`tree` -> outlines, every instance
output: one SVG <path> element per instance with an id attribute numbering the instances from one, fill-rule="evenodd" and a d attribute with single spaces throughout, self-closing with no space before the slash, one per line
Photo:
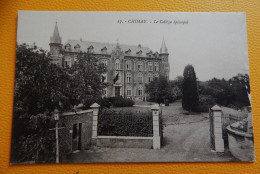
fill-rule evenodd
<path id="1" fill-rule="evenodd" d="M 71 100 L 74 105 L 76 104 L 83 103 L 85 108 L 89 108 L 89 106 L 95 102 L 96 102 L 100 103 L 102 95 L 104 88 L 108 86 L 108 84 L 104 82 L 104 78 L 103 74 L 106 72 L 106 68 L 104 64 L 99 62 L 97 57 L 96 57 L 91 53 L 84 53 L 80 52 L 77 57 L 77 60 L 71 68 L 70 72 L 71 80 L 70 86 L 71 92 L 73 95 Z"/>
<path id="2" fill-rule="evenodd" d="M 171 89 L 168 81 L 166 77 L 164 76 L 160 76 L 159 78 L 155 78 L 153 81 L 146 85 L 146 93 L 149 95 L 150 101 L 155 102 L 159 104 L 164 103 L 166 99 L 170 99 L 172 95 Z"/>
<path id="3" fill-rule="evenodd" d="M 78 62 L 75 63 L 72 68 L 67 67 L 65 68 L 52 64 L 50 59 L 46 51 L 40 50 L 35 45 L 31 47 L 25 44 L 17 45 L 16 52 L 16 77 L 14 97 L 13 128 L 11 161 L 14 162 L 30 161 L 32 160 L 36 162 L 52 160 L 54 156 L 54 134 L 51 134 L 49 129 L 54 127 L 54 119 L 52 115 L 55 108 L 62 112 L 71 110 L 73 106 L 83 102 L 86 106 L 88 101 L 91 104 L 101 97 L 103 89 L 107 85 L 103 81 L 102 75 L 105 71 L 104 65 L 98 62 L 98 59 L 91 54 L 85 53 L 79 53 L 78 58 Z"/>
<path id="4" fill-rule="evenodd" d="M 41 161 L 40 154 L 49 152 L 52 153 L 53 144 L 55 142 L 50 134 L 49 128 L 54 127 L 54 122 L 52 117 L 52 113 L 56 107 L 62 111 L 67 110 L 66 105 L 61 105 L 61 103 L 67 103 L 69 100 L 68 89 L 69 77 L 65 70 L 51 63 L 46 52 L 37 48 L 37 46 L 30 47 L 24 44 L 20 45 L 17 45 L 16 52 L 16 76 L 14 96 L 13 128 L 12 141 L 12 160 L 26 161 L 30 160 Z"/>
<path id="5" fill-rule="evenodd" d="M 172 102 L 174 101 L 182 98 L 182 89 L 183 77 L 181 76 L 177 76 L 174 80 L 170 81 L 169 81 L 172 93 Z"/>
<path id="6" fill-rule="evenodd" d="M 197 88 L 197 83 L 196 74 L 192 65 L 187 65 L 184 70 L 183 76 L 182 93 L 183 93 L 182 104 L 183 109 L 190 111 L 196 111 L 196 110 L 198 106 L 199 100 Z"/>

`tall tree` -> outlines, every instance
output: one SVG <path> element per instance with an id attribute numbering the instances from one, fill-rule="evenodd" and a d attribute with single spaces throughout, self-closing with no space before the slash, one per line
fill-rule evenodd
<path id="1" fill-rule="evenodd" d="M 99 62 L 98 58 L 96 57 L 91 53 L 84 53 L 80 52 L 77 57 L 77 60 L 72 67 L 70 71 L 71 77 L 70 89 L 72 90 L 73 96 L 72 100 L 74 104 L 75 104 L 83 103 L 86 109 L 87 108 L 92 104 L 95 102 L 100 102 L 104 88 L 107 87 L 107 83 L 104 82 L 104 78 L 103 74 L 106 72 L 106 68 L 104 64 Z"/>
<path id="2" fill-rule="evenodd" d="M 168 81 L 166 77 L 164 76 L 159 76 L 159 78 L 155 78 L 153 81 L 146 85 L 146 92 L 149 96 L 151 101 L 155 102 L 159 104 L 160 104 L 165 102 L 165 99 L 170 99 L 172 95 L 172 92 Z"/>
<path id="3" fill-rule="evenodd" d="M 51 115 L 55 108 L 59 108 L 61 110 L 69 109 L 61 105 L 61 103 L 66 103 L 70 99 L 67 97 L 68 91 L 68 87 L 69 77 L 65 70 L 55 65 L 51 64 L 46 52 L 37 48 L 37 46 L 30 47 L 24 44 L 22 45 L 17 45 L 16 54 L 16 73 L 14 99 L 13 125 L 12 144 L 12 160 L 27 161 L 33 160 L 37 162 L 43 160 L 40 158 L 41 154 L 52 153 L 52 146 L 55 142 L 50 135 L 49 127 L 50 128 L 54 127 L 53 119 Z"/>
<path id="4" fill-rule="evenodd" d="M 184 70 L 183 77 L 182 91 L 183 95 L 182 104 L 183 109 L 190 111 L 194 111 L 197 109 L 199 101 L 198 93 L 197 88 L 197 83 L 196 74 L 192 65 L 187 65 Z"/>

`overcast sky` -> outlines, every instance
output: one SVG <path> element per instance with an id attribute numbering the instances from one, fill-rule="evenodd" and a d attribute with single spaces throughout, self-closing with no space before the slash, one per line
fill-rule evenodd
<path id="1" fill-rule="evenodd" d="M 138 12 L 49 12 L 19 11 L 18 20 L 17 42 L 31 44 L 34 42 L 45 50 L 49 50 L 50 37 L 52 36 L 56 20 L 58 23 L 59 32 L 62 38 L 62 44 L 69 39 L 78 40 L 82 38 L 83 40 L 110 43 L 116 43 L 118 38 L 119 44 L 139 45 L 146 46 L 153 50 L 159 52 L 163 37 L 169 52 L 170 72 L 170 80 L 178 76 L 183 74 L 184 67 L 188 64 L 193 65 L 198 79 L 203 81 L 208 80 L 214 77 L 228 79 L 239 73 L 248 73 L 248 60 L 247 41 L 245 13 L 192 13 Z M 189 23 L 183 24 L 179 24 L 169 23 L 172 21 L 184 21 Z M 146 20 L 146 23 L 130 23 L 134 20 Z M 119 24 L 117 20 L 121 20 L 125 23 Z M 160 23 L 161 21 L 167 21 L 168 23 Z"/>

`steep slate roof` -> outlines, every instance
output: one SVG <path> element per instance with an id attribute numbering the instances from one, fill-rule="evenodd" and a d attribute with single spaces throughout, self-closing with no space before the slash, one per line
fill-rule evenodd
<path id="1" fill-rule="evenodd" d="M 69 43 L 71 46 L 71 52 L 76 51 L 74 48 L 77 44 L 80 45 L 80 50 L 84 52 L 87 52 L 89 47 L 92 46 L 94 47 L 94 53 L 97 54 L 103 54 L 101 50 L 102 49 L 106 47 L 107 49 L 107 54 L 111 54 L 113 49 L 114 51 L 117 45 L 117 44 L 106 43 L 96 42 L 87 41 L 73 40 L 69 40 L 64 44 L 63 48 L 65 49 L 65 45 L 66 45 Z M 119 44 L 119 46 L 124 53 L 130 49 L 131 51 L 129 55 L 136 56 L 138 56 L 138 52 L 142 51 L 142 56 L 147 56 L 146 54 L 151 52 L 152 50 L 147 47 L 138 47 L 138 45 L 134 46 L 133 45 L 129 45 Z"/>
<path id="2" fill-rule="evenodd" d="M 168 52 L 164 39 L 164 37 L 162 43 L 160 50 L 160 53 L 163 54 L 164 53 L 168 53 Z"/>
<path id="3" fill-rule="evenodd" d="M 58 25 L 57 27 L 57 22 L 56 22 L 54 30 L 53 35 L 50 39 L 50 43 L 56 43 L 61 44 L 61 40 L 62 40 L 59 34 Z"/>

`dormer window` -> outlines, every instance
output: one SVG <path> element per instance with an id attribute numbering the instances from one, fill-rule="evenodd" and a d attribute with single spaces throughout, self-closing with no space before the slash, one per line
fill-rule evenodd
<path id="1" fill-rule="evenodd" d="M 142 54 L 142 50 L 141 50 L 136 53 L 136 54 L 141 55 Z"/>
<path id="2" fill-rule="evenodd" d="M 107 47 L 105 47 L 101 49 L 101 53 L 103 54 L 107 54 Z"/>
<path id="3" fill-rule="evenodd" d="M 80 45 L 78 44 L 75 46 L 74 47 L 75 51 L 79 52 L 80 50 Z"/>
<path id="4" fill-rule="evenodd" d="M 125 51 L 126 54 L 130 54 L 131 53 L 131 49 L 127 49 L 129 50 Z"/>
<path id="5" fill-rule="evenodd" d="M 88 53 L 93 53 L 94 46 L 93 48 L 92 44 L 89 48 L 88 46 Z"/>
<path id="6" fill-rule="evenodd" d="M 71 49 L 71 45 L 70 44 L 66 44 L 65 46 L 65 50 L 68 51 L 72 50 Z"/>
<path id="7" fill-rule="evenodd" d="M 154 55 L 157 59 L 158 58 L 158 54 L 160 53 L 156 52 L 155 51 Z"/>
<path id="8" fill-rule="evenodd" d="M 153 54 L 151 50 L 150 52 L 147 53 L 148 57 L 151 58 Z"/>

